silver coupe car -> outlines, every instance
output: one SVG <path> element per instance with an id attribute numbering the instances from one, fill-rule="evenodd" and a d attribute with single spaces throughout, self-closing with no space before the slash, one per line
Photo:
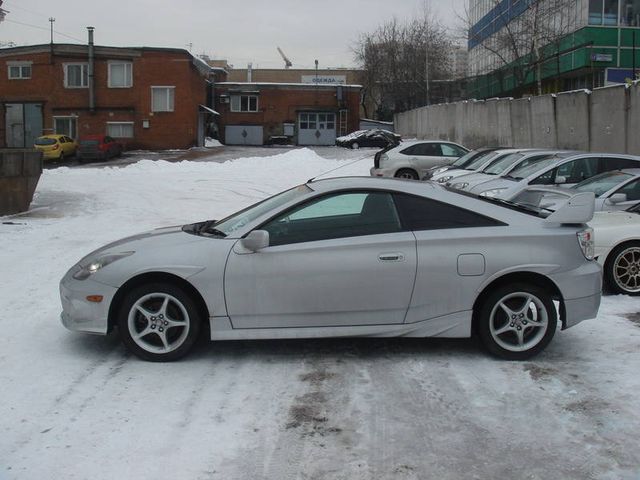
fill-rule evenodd
<path id="1" fill-rule="evenodd" d="M 172 361 L 186 355 L 202 331 L 215 340 L 335 337 L 359 336 L 466 337 L 476 333 L 490 352 L 506 359 L 525 359 L 541 351 L 553 339 L 558 323 L 564 329 L 597 315 L 601 292 L 601 269 L 593 259 L 593 232 L 584 224 L 593 217 L 593 193 L 579 193 L 551 215 L 492 198 L 481 198 L 431 183 L 354 177 L 312 181 L 281 193 L 221 220 L 160 229 L 114 242 L 86 256 L 66 273 L 60 284 L 63 323 L 69 330 L 101 334 L 117 329 L 125 345 L 140 358 L 155 361 Z"/>

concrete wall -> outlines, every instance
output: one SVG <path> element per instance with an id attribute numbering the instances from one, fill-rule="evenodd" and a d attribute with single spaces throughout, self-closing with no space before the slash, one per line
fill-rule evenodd
<path id="1" fill-rule="evenodd" d="M 406 137 L 416 137 L 422 139 L 446 139 L 474 148 L 485 146 L 502 146 L 569 149 L 602 152 L 640 154 L 640 136 L 636 133 L 640 124 L 640 84 L 629 86 L 621 85 L 596 89 L 592 92 L 584 90 L 519 99 L 491 99 L 484 101 L 469 100 L 450 104 L 433 105 L 395 115 L 396 132 Z"/>

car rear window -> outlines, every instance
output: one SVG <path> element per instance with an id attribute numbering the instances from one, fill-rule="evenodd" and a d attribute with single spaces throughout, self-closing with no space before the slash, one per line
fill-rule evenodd
<path id="1" fill-rule="evenodd" d="M 38 138 L 37 140 L 36 138 L 35 145 L 43 146 L 52 145 L 56 144 L 56 140 L 52 138 Z"/>

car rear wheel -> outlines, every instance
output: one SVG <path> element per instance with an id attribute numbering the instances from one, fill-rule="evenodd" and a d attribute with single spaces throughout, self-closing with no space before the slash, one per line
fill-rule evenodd
<path id="1" fill-rule="evenodd" d="M 61 151 L 58 159 L 59 161 L 63 161 L 65 157 L 64 154 L 64 153 L 65 152 Z"/>
<path id="2" fill-rule="evenodd" d="M 418 180 L 418 173 L 411 169 L 401 169 L 396 172 L 395 177 L 398 178 L 409 179 L 414 180 Z"/>
<path id="3" fill-rule="evenodd" d="M 358 142 L 354 142 L 351 144 L 351 148 L 354 149 L 359 149 L 359 147 L 360 147 Z"/>
<path id="4" fill-rule="evenodd" d="M 537 354 L 545 348 L 554 336 L 557 324 L 557 314 L 551 295 L 543 289 L 532 285 L 522 284 L 511 284 L 499 288 L 494 291 L 486 298 L 479 311 L 477 320 L 478 333 L 482 342 L 489 352 L 499 357 L 510 360 L 524 360 Z"/>
<path id="5" fill-rule="evenodd" d="M 126 347 L 137 356 L 147 361 L 171 361 L 176 360 L 186 355 L 198 338 L 201 324 L 201 316 L 193 299 L 179 287 L 166 283 L 158 283 L 139 286 L 131 291 L 125 296 L 118 318 L 118 325 L 121 338 Z"/>
<path id="6" fill-rule="evenodd" d="M 640 242 L 633 242 L 617 246 L 611 253 L 605 265 L 604 272 L 605 280 L 607 285 L 614 293 L 631 295 L 635 296 L 640 295 Z"/>

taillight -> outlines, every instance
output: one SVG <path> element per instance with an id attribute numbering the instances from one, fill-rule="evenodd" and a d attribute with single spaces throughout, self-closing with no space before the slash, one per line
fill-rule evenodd
<path id="1" fill-rule="evenodd" d="M 60 148 L 60 145 L 56 143 L 53 147 L 52 150 L 56 150 Z"/>
<path id="2" fill-rule="evenodd" d="M 595 252 L 594 233 L 592 228 L 588 228 L 584 230 L 577 233 L 578 242 L 583 253 L 583 254 L 587 260 L 593 260 Z"/>
<path id="3" fill-rule="evenodd" d="M 380 164 L 385 163 L 387 162 L 389 158 L 387 154 L 382 154 L 380 158 Z"/>

